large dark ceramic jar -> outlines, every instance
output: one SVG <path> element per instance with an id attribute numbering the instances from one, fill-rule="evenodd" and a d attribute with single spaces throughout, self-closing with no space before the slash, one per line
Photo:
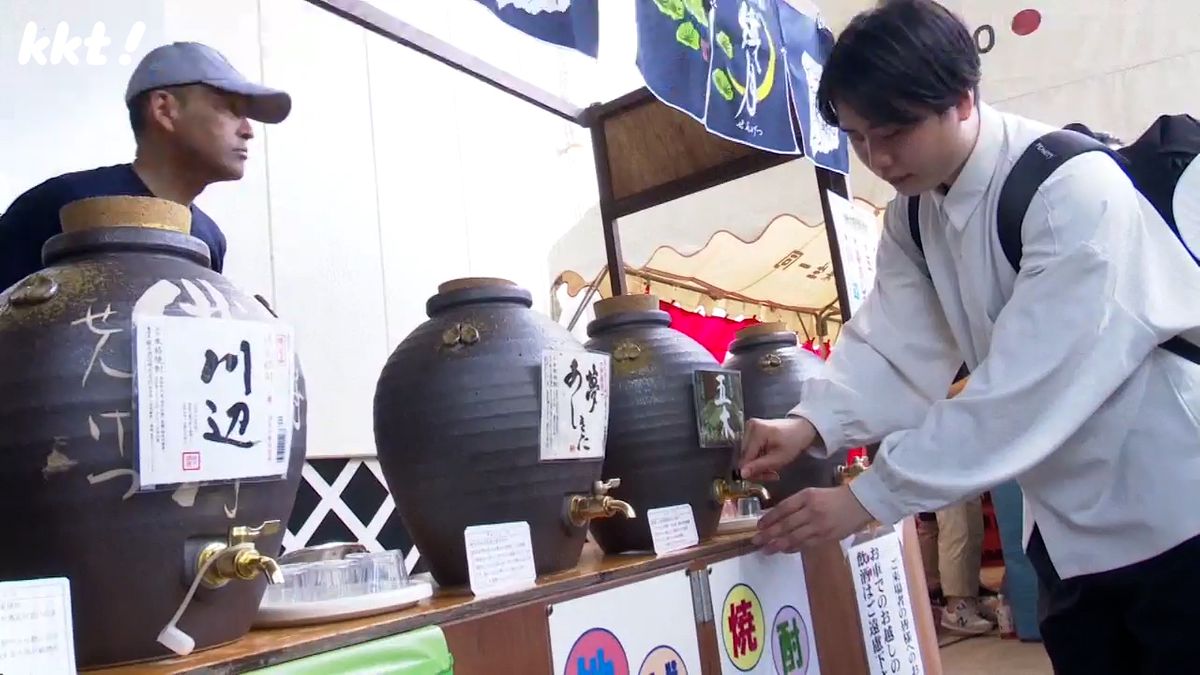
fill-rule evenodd
<path id="1" fill-rule="evenodd" d="M 720 365 L 704 347 L 690 337 L 670 327 L 670 315 L 659 309 L 658 300 L 654 295 L 629 295 L 604 299 L 595 304 L 596 319 L 589 324 L 587 348 L 612 355 L 612 388 L 608 442 L 604 466 L 604 477 L 620 476 L 621 484 L 611 494 L 634 505 L 641 511 L 683 504 L 691 505 L 700 541 L 713 536 L 719 523 L 723 505 L 714 494 L 714 482 L 730 479 L 735 455 L 734 447 L 701 448 L 693 392 L 693 373 L 699 369 L 720 369 Z M 591 523 L 593 537 L 606 553 L 654 550 L 647 518 L 632 520 L 611 519 Z"/>
<path id="2" fill-rule="evenodd" d="M 446 587 L 469 582 L 464 536 L 467 526 L 522 521 L 529 523 L 537 573 L 546 574 L 573 567 L 578 562 L 586 536 L 586 520 L 575 525 L 568 516 L 572 496 L 589 495 L 601 472 L 602 459 L 541 461 L 541 365 L 545 350 L 584 354 L 583 346 L 564 328 L 533 310 L 530 292 L 500 279 L 462 279 L 444 283 L 427 303 L 428 320 L 406 337 L 394 351 L 379 377 L 374 405 L 375 434 L 380 464 L 402 520 L 436 581 Z"/>
<path id="3" fill-rule="evenodd" d="M 746 418 L 776 419 L 784 417 L 800 402 L 802 383 L 808 379 L 820 376 L 824 367 L 823 359 L 799 346 L 797 335 L 781 323 L 765 323 L 748 327 L 738 332 L 723 365 L 741 373 Z M 763 505 L 769 506 L 806 487 L 829 487 L 837 484 L 837 467 L 845 463 L 845 453 L 836 453 L 828 459 L 823 460 L 804 455 L 780 472 L 780 481 L 768 484 L 772 498 Z"/>
<path id="4" fill-rule="evenodd" d="M 155 199 L 100 198 L 72 211 L 79 222 L 44 246 L 45 267 L 0 294 L 0 496 L 5 508 L 0 521 L 0 580 L 64 577 L 69 578 L 77 663 L 83 669 L 173 655 L 156 640 L 185 597 L 204 546 L 226 544 L 234 527 L 255 528 L 268 521 L 288 522 L 305 458 L 303 383 L 297 367 L 294 432 L 286 479 L 182 487 L 141 493 L 134 453 L 136 427 L 132 315 L 134 308 L 170 316 L 214 318 L 269 323 L 278 321 L 266 307 L 210 269 L 207 245 L 185 233 L 191 221 L 187 209 Z M 214 588 L 200 587 L 178 626 L 194 639 L 197 650 L 237 640 L 251 628 L 267 580 L 262 573 L 249 580 L 231 579 Z M 259 552 L 272 558 L 279 553 L 284 529 L 270 527 L 253 541 Z M 111 221 L 146 226 L 96 227 Z M 170 363 L 168 367 L 202 369 L 199 364 Z M 162 228 L 172 218 L 178 231 Z M 257 558 L 263 572 L 270 562 Z"/>

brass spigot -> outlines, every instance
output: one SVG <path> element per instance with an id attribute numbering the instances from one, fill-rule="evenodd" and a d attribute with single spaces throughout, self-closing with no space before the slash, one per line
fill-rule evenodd
<path id="1" fill-rule="evenodd" d="M 853 462 L 848 465 L 839 465 L 837 468 L 837 474 L 841 485 L 848 485 L 870 467 L 870 461 L 866 456 L 860 455 L 855 458 Z M 867 524 L 861 534 L 873 535 L 882 525 L 876 520 L 872 519 Z"/>
<path id="2" fill-rule="evenodd" d="M 208 567 L 201 582 L 206 588 L 220 588 L 233 579 L 252 580 L 261 573 L 272 584 L 284 583 L 281 567 L 277 561 L 257 550 L 256 543 L 261 537 L 273 535 L 281 530 L 281 523 L 277 520 L 270 520 L 257 527 L 237 526 L 230 529 L 227 542 L 211 542 L 203 548 L 197 558 L 195 574 Z"/>
<path id="3" fill-rule="evenodd" d="M 629 519 L 636 518 L 636 511 L 630 504 L 624 501 L 607 495 L 608 490 L 618 488 L 621 482 L 618 477 L 607 481 L 596 481 L 593 485 L 593 494 L 589 496 L 579 495 L 572 495 L 569 500 L 567 508 L 567 515 L 570 522 L 577 527 L 583 527 L 592 519 L 612 517 L 619 514 Z"/>
<path id="4" fill-rule="evenodd" d="M 744 479 L 732 480 L 722 478 L 714 481 L 712 488 L 713 498 L 718 504 L 722 504 L 740 499 L 751 497 L 757 497 L 761 503 L 770 499 L 770 494 L 765 486 Z"/>

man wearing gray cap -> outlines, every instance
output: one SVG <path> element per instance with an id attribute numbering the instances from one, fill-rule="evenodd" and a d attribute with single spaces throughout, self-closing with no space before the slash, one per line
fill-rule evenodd
<path id="1" fill-rule="evenodd" d="M 283 121 L 290 112 L 291 100 L 286 93 L 248 81 L 218 51 L 196 42 L 178 42 L 154 48 L 138 63 L 124 95 L 137 148 L 133 162 L 65 174 L 47 180 L 19 196 L 0 218 L 0 291 L 42 268 L 41 249 L 46 240 L 60 232 L 59 209 L 74 200 L 99 196 L 154 196 L 190 206 L 192 214 L 192 234 L 209 246 L 213 270 L 222 272 L 226 245 L 223 233 L 212 220 L 192 202 L 211 183 L 241 179 L 248 154 L 247 142 L 254 136 L 249 119 L 271 124 Z"/>

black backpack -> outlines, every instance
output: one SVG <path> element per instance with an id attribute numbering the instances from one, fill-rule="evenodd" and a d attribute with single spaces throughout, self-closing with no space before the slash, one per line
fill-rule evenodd
<path id="1" fill-rule="evenodd" d="M 997 234 L 1003 253 L 1015 271 L 1019 270 L 1022 253 L 1021 229 L 1025 215 L 1038 187 L 1067 160 L 1087 152 L 1102 152 L 1113 158 L 1122 168 L 1142 195 L 1151 203 L 1195 261 L 1200 265 L 1200 240 L 1190 228 L 1188 234 L 1182 234 L 1175 215 L 1176 188 L 1200 151 L 1200 122 L 1188 115 L 1165 115 L 1158 118 L 1136 142 L 1116 150 L 1111 149 L 1081 124 L 1048 133 L 1032 143 L 1017 160 L 1001 189 L 997 210 Z M 1200 364 L 1200 347 L 1177 336 L 1160 345 L 1165 349 L 1194 363 Z M 911 235 L 919 251 L 923 252 L 919 226 L 919 195 L 908 198 L 907 217 Z M 1182 190 L 1195 190 L 1200 183 L 1192 174 Z M 1200 173 L 1200 163 L 1196 163 L 1191 174 Z"/>

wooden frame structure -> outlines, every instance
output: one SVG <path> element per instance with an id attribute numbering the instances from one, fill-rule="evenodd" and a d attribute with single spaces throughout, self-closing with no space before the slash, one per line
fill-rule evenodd
<path id="1" fill-rule="evenodd" d="M 306 0 L 312 4 L 495 87 L 546 112 L 590 129 L 599 191 L 599 204 L 610 284 L 614 295 L 628 293 L 617 222 L 620 218 L 796 159 L 801 156 L 771 153 L 720 138 L 688 116 L 659 101 L 644 87 L 608 102 L 583 109 L 486 62 L 375 7 L 365 0 Z M 845 175 L 814 166 L 842 321 L 849 320 L 849 305 L 839 246 L 828 196 L 830 191 L 849 199 Z"/>

